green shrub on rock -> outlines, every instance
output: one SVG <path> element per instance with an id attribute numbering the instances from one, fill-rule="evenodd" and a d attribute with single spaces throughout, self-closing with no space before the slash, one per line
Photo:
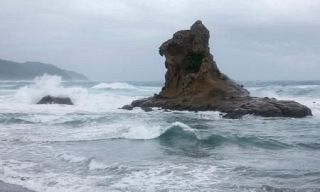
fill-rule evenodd
<path id="1" fill-rule="evenodd" d="M 185 72 L 190 73 L 195 73 L 199 71 L 202 61 L 202 60 L 205 56 L 203 52 L 202 54 L 201 52 L 199 53 L 191 53 L 187 54 L 187 55 L 184 60 L 183 65 Z"/>

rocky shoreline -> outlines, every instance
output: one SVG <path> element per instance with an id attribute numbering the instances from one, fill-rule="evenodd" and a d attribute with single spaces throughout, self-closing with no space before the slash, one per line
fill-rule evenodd
<path id="1" fill-rule="evenodd" d="M 240 118 L 244 115 L 249 114 L 267 117 L 294 117 L 298 118 L 312 115 L 311 110 L 307 107 L 294 101 L 289 101 L 277 100 L 274 98 L 262 98 L 252 97 L 246 89 L 236 83 L 220 71 L 214 60 L 214 56 L 210 53 L 209 42 L 210 34 L 207 28 L 203 25 L 201 21 L 197 21 L 187 30 L 182 30 L 174 33 L 173 37 L 162 44 L 159 49 L 160 55 L 166 57 L 165 66 L 167 70 L 165 77 L 165 84 L 160 93 L 148 98 L 134 101 L 129 105 L 122 107 L 125 109 L 130 109 L 136 107 L 146 108 L 153 107 L 159 107 L 164 109 L 198 111 L 206 111 L 210 110 L 223 112 L 225 118 Z"/>

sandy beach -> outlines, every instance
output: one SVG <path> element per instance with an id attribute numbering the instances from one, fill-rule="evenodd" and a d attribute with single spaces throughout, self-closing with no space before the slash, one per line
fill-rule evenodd
<path id="1" fill-rule="evenodd" d="M 1 181 L 0 182 L 0 192 L 34 192 L 32 191 L 18 185 L 8 184 Z"/>

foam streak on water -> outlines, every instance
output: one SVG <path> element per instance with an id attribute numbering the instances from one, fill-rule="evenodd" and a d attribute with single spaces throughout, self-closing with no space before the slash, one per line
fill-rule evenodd
<path id="1" fill-rule="evenodd" d="M 43 76 L 31 81 L 10 81 L 0 82 L 0 180 L 9 183 L 21 185 L 35 191 L 47 192 L 122 191 L 213 191 L 275 191 L 320 191 L 320 82 L 244 82 L 245 87 L 256 96 L 295 100 L 307 105 L 312 109 L 314 116 L 301 119 L 283 118 L 266 118 L 247 116 L 240 120 L 222 119 L 218 112 L 210 112 L 164 111 L 156 108 L 151 112 L 145 112 L 140 109 L 126 111 L 119 108 L 135 99 L 150 96 L 160 91 L 162 82 L 99 82 L 95 81 L 71 82 L 63 82 L 59 76 Z M 37 101 L 47 95 L 70 97 L 76 105 L 36 105 Z"/>

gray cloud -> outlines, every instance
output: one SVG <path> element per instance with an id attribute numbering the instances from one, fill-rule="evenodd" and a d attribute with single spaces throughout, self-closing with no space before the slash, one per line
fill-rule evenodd
<path id="1" fill-rule="evenodd" d="M 196 0 L 157 1 L 143 0 L 119 0 L 115 1 L 105 0 L 57 0 L 53 1 L 45 0 L 26 1 L 22 0 L 0 0 L 0 58 L 21 61 L 38 61 L 52 63 L 64 68 L 76 70 L 85 74 L 92 79 L 117 80 L 162 80 L 165 72 L 164 61 L 158 54 L 158 48 L 162 42 L 170 38 L 175 31 L 188 28 L 196 20 L 201 18 L 211 32 L 211 49 L 220 68 L 231 77 L 238 80 L 319 79 L 320 63 L 319 55 L 320 49 L 320 11 L 320 2 L 312 0 L 285 0 L 281 1 L 271 0 L 244 0 L 240 1 Z"/>

